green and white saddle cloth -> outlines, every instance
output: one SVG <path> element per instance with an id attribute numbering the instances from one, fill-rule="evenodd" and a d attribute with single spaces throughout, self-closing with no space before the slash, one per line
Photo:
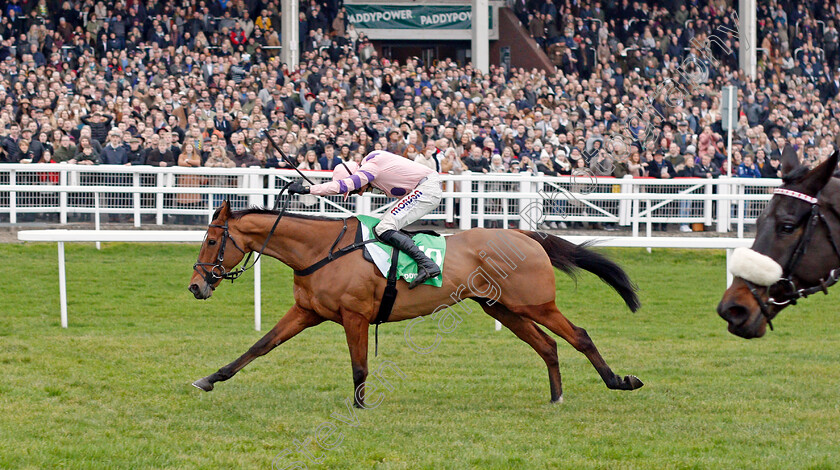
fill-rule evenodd
<path id="1" fill-rule="evenodd" d="M 441 268 L 443 272 L 446 247 L 445 237 L 438 235 L 433 235 L 422 233 L 417 233 L 412 236 L 413 241 L 423 252 Z M 394 249 L 389 245 L 379 242 L 366 244 L 364 248 L 367 256 L 377 267 L 383 276 L 387 278 L 391 260 L 391 255 Z M 402 278 L 409 283 L 417 276 L 417 263 L 404 252 L 399 252 L 397 268 L 397 279 Z M 356 217 L 360 222 L 362 240 L 374 239 L 373 228 L 381 221 L 373 217 L 360 215 Z M 424 281 L 424 284 L 440 287 L 442 286 L 442 275 Z"/>

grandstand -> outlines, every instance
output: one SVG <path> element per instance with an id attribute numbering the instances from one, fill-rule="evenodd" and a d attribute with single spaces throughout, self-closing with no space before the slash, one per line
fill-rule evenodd
<path id="1" fill-rule="evenodd" d="M 70 176 L 79 184 L 134 184 L 126 178 L 107 174 L 116 165 L 195 168 L 196 176 L 172 178 L 173 186 L 242 186 L 235 178 L 198 176 L 201 167 L 291 167 L 257 132 L 265 128 L 300 169 L 330 170 L 342 160 L 358 160 L 372 150 L 383 149 L 436 166 L 447 173 L 518 173 L 653 178 L 779 177 L 778 159 L 784 143 L 794 143 L 802 160 L 811 165 L 827 157 L 840 140 L 837 8 L 781 2 L 742 2 L 740 16 L 728 2 L 581 2 L 575 5 L 542 1 L 451 1 L 391 2 L 353 0 L 346 3 L 248 0 L 199 2 L 76 2 L 3 0 L 0 27 L 0 162 L 11 164 L 65 163 L 69 165 L 100 165 L 99 177 Z M 724 85 L 738 88 L 738 106 L 729 146 L 719 96 Z M 0 217 L 18 206 L 42 202 L 11 202 L 12 164 L 0 166 Z M 32 173 L 34 180 L 16 184 L 61 184 L 56 173 Z M 181 197 L 167 196 L 186 207 L 208 198 Z M 124 196 L 112 195 L 104 205 L 111 207 Z M 155 185 L 144 176 L 137 185 Z"/>

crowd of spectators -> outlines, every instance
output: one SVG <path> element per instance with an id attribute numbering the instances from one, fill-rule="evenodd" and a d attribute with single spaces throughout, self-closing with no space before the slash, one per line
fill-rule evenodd
<path id="1" fill-rule="evenodd" d="M 780 150 L 787 141 L 795 145 L 802 160 L 810 165 L 828 156 L 840 141 L 836 5 L 769 1 L 759 6 L 759 59 L 757 79 L 749 79 L 737 69 L 738 40 L 732 9 L 723 2 L 628 2 L 516 0 L 512 6 L 538 41 L 563 56 L 556 71 L 491 68 L 484 73 L 446 58 L 432 65 L 413 57 L 401 62 L 381 58 L 368 39 L 355 31 L 338 2 L 300 2 L 301 66 L 292 70 L 279 60 L 281 13 L 278 0 L 202 0 L 189 4 L 36 0 L 0 0 L 0 162 L 64 162 L 75 164 L 285 168 L 290 166 L 259 134 L 264 128 L 299 168 L 330 170 L 342 160 L 358 160 L 371 151 L 382 148 L 446 172 L 537 172 L 560 176 L 584 169 L 596 175 L 668 178 L 687 176 L 713 178 L 728 171 L 719 100 L 722 85 L 737 85 L 742 102 L 733 138 L 733 174 L 745 177 L 779 177 Z M 677 102 L 648 101 L 657 84 L 679 75 L 687 58 L 708 64 L 709 76 L 691 86 L 692 93 Z M 617 155 L 605 146 L 605 138 L 614 133 L 627 133 L 635 145 Z M 696 47 L 713 33 L 725 40 L 706 56 Z"/>

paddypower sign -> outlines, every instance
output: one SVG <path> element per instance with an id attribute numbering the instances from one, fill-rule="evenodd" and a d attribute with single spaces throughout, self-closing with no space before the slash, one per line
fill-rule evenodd
<path id="1" fill-rule="evenodd" d="M 472 25 L 472 13 L 470 4 L 462 5 L 411 5 L 353 4 L 345 4 L 348 20 L 357 29 L 441 29 L 470 30 Z M 492 7 L 490 22 L 492 26 Z"/>

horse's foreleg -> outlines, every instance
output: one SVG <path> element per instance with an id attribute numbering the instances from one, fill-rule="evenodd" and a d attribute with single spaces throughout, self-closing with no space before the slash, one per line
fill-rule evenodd
<path id="1" fill-rule="evenodd" d="M 551 403 L 562 403 L 562 385 L 557 352 L 556 342 L 533 322 L 522 317 L 512 312 L 504 306 L 498 303 L 491 306 L 483 302 L 480 303 L 485 312 L 500 322 L 509 329 L 519 338 L 531 346 L 540 356 L 544 360 L 548 370 L 550 386 Z"/>
<path id="2" fill-rule="evenodd" d="M 361 315 L 353 312 L 342 310 L 342 324 L 344 328 L 351 358 L 351 362 L 354 386 L 354 406 L 358 408 L 364 408 L 365 381 L 368 374 L 368 347 L 369 321 Z"/>
<path id="3" fill-rule="evenodd" d="M 643 386 L 642 381 L 633 375 L 629 375 L 622 378 L 615 374 L 607 364 L 585 330 L 574 325 L 559 311 L 553 301 L 545 304 L 537 306 L 520 307 L 515 310 L 543 325 L 556 334 L 560 336 L 588 358 L 599 374 L 609 389 L 633 390 Z"/>
<path id="4" fill-rule="evenodd" d="M 290 339 L 305 329 L 320 324 L 325 319 L 312 311 L 306 310 L 295 304 L 278 322 L 272 329 L 252 346 L 249 350 L 234 361 L 220 369 L 215 373 L 194 382 L 194 386 L 205 391 L 213 390 L 215 382 L 228 380 L 253 360 L 267 353 L 284 342 Z"/>

